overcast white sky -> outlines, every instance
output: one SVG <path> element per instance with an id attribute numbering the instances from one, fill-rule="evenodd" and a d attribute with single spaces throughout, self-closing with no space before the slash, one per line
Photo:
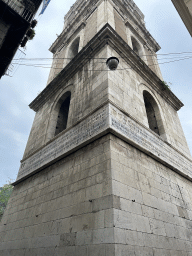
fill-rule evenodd
<path id="1" fill-rule="evenodd" d="M 0 187 L 10 179 L 15 181 L 19 167 L 27 141 L 34 117 L 35 113 L 27 106 L 46 85 L 49 69 L 36 67 L 24 66 L 19 66 L 13 77 L 4 76 L 0 81 L 0 178 Z M 192 39 L 184 25 L 170 0 L 135 0 L 135 2 L 144 14 L 146 22 L 146 26 L 150 32 L 160 45 L 162 49 L 157 53 L 161 54 L 166 53 L 191 52 L 184 55 L 187 57 L 192 57 Z M 51 58 L 52 54 L 48 50 L 51 45 L 56 39 L 56 34 L 60 34 L 62 30 L 64 16 L 75 1 L 76 0 L 52 0 L 44 14 L 42 15 L 36 28 L 36 35 L 34 39 L 27 44 L 26 58 Z M 192 89 L 192 59 L 183 60 L 160 65 L 162 72 L 165 81 L 170 82 L 172 90 L 176 95 L 185 105 L 179 112 L 181 123 L 188 142 L 189 147 L 192 153 L 192 139 L 191 135 L 192 127 Z M 165 59 L 159 54 L 160 63 L 170 61 Z M 35 64 L 41 64 L 40 60 L 32 63 Z M 176 59 L 183 58 L 182 54 Z"/>

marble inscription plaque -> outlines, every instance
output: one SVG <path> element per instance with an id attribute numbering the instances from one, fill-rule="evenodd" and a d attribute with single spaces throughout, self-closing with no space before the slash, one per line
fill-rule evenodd
<path id="1" fill-rule="evenodd" d="M 74 127 L 67 131 L 52 142 L 27 159 L 21 164 L 16 183 L 25 177 L 41 169 L 48 164 L 52 163 L 70 151 L 87 142 L 92 138 L 101 134 L 109 128 L 114 131 L 117 136 L 120 135 L 124 137 L 128 142 L 151 156 L 159 160 L 160 162 L 165 163 L 171 168 L 192 179 L 192 162 L 166 143 L 158 136 L 138 123 L 110 104 L 105 106 Z"/>
<path id="2" fill-rule="evenodd" d="M 146 152 L 147 151 L 151 153 L 162 161 L 167 163 L 180 172 L 189 177 L 192 178 L 192 161 L 190 161 L 178 152 L 164 142 L 160 137 L 156 136 L 151 132 L 146 129 L 124 114 L 115 107 L 110 107 L 110 124 L 111 128 L 124 136 L 134 144 L 136 144 Z"/>
<path id="3" fill-rule="evenodd" d="M 47 164 L 57 159 L 72 149 L 77 147 L 79 145 L 100 133 L 108 127 L 108 118 L 107 111 L 108 107 L 106 106 L 101 109 L 74 127 L 69 130 L 65 133 L 36 153 L 21 164 L 19 172 L 17 178 L 16 182 L 26 176 L 32 173 L 41 168 Z"/>

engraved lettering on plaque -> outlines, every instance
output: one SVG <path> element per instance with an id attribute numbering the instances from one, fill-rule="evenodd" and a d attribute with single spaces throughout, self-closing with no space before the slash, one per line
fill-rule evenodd
<path id="1" fill-rule="evenodd" d="M 18 175 L 17 180 L 29 174 L 42 167 L 51 161 L 61 156 L 70 150 L 99 133 L 106 127 L 107 123 L 107 108 L 106 106 L 101 109 L 73 128 L 62 135 L 54 141 L 25 161 L 21 166 Z"/>

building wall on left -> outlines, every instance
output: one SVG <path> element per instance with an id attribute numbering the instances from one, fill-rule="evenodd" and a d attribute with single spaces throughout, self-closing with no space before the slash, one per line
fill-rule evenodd
<path id="1" fill-rule="evenodd" d="M 3 43 L 7 33 L 10 27 L 10 25 L 5 23 L 6 22 L 1 21 L 0 24 L 0 49 Z"/>

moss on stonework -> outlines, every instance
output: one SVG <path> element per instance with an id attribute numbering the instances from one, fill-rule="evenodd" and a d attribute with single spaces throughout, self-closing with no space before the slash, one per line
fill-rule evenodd
<path id="1" fill-rule="evenodd" d="M 164 89 L 167 90 L 171 90 L 170 86 L 168 85 L 166 81 L 161 81 L 162 84 Z"/>

